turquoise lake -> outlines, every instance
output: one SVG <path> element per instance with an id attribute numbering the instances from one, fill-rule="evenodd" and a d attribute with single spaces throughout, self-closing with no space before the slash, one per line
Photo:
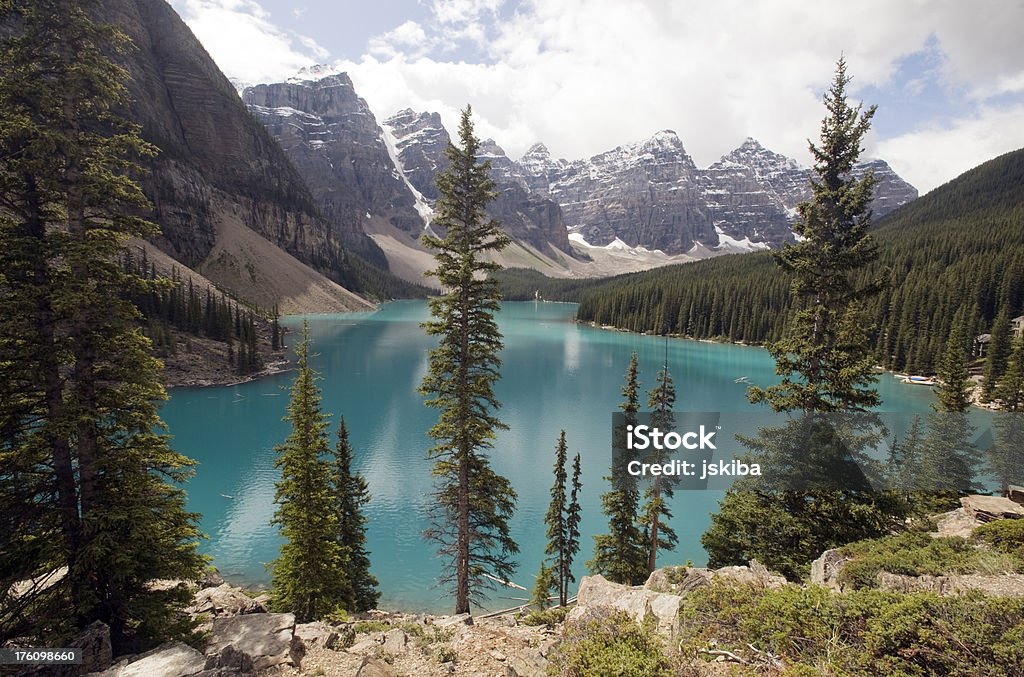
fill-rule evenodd
<path id="1" fill-rule="evenodd" d="M 453 604 L 445 591 L 434 584 L 441 566 L 433 544 L 422 539 L 433 483 L 426 454 L 431 442 L 425 433 L 438 417 L 416 391 L 427 367 L 427 350 L 435 344 L 419 326 L 429 315 L 423 301 L 385 303 L 377 312 L 309 316 L 314 368 L 322 375 L 323 409 L 333 414 L 332 438 L 339 414 L 345 416 L 356 455 L 356 467 L 368 481 L 373 498 L 367 508 L 369 550 L 382 595 L 381 608 L 446 612 Z M 499 433 L 492 455 L 494 470 L 509 478 L 519 498 L 511 530 L 520 547 L 519 569 L 513 581 L 530 589 L 546 544 L 543 519 L 549 499 L 555 443 L 561 428 L 566 430 L 570 454 L 581 453 L 583 463 L 582 547 L 573 570 L 580 577 L 592 552 L 592 536 L 607 529 L 599 501 L 611 456 L 611 415 L 622 399 L 620 391 L 631 352 L 638 352 L 644 397 L 665 357 L 665 339 L 597 329 L 574 323 L 575 304 L 506 303 L 498 318 L 504 341 L 502 378 L 496 389 L 507 430 Z M 200 462 L 195 476 L 187 485 L 190 509 L 202 514 L 202 529 L 210 538 L 201 546 L 228 580 L 255 586 L 268 582 L 265 564 L 276 557 L 280 539 L 270 522 L 274 509 L 274 448 L 288 436 L 288 425 L 283 420 L 293 374 L 283 373 L 237 386 L 175 389 L 161 412 L 173 435 L 173 447 Z M 742 375 L 759 386 L 777 382 L 772 359 L 760 348 L 669 339 L 668 360 L 677 389 L 677 410 L 741 412 L 763 412 L 745 400 L 746 385 L 733 382 Z M 722 494 L 718 491 L 680 491 L 675 495 L 673 525 L 681 540 L 675 552 L 660 555 L 659 565 L 707 562 L 699 541 Z M 902 385 L 890 374 L 882 374 L 877 385 L 887 410 L 927 413 L 934 396 L 928 387 Z M 496 591 L 487 607 L 494 609 L 514 606 L 519 590 Z M 290 316 L 285 324 L 295 329 L 303 318 Z"/>

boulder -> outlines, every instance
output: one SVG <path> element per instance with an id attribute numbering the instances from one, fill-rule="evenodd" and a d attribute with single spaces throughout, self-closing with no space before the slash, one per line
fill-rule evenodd
<path id="1" fill-rule="evenodd" d="M 250 658 L 256 671 L 283 664 L 299 667 L 305 650 L 302 640 L 295 636 L 295 619 L 293 614 L 287 613 L 264 614 L 260 613 L 214 619 L 207 654 L 212 655 L 220 653 L 228 646 Z"/>
<path id="2" fill-rule="evenodd" d="M 982 524 L 973 514 L 969 514 L 964 507 L 934 516 L 938 528 L 931 535 L 935 537 L 957 537 L 968 538 L 976 527 Z"/>
<path id="3" fill-rule="evenodd" d="M 883 571 L 878 574 L 877 580 L 880 588 L 904 593 L 926 591 L 942 595 L 952 595 L 961 594 L 971 591 L 979 591 L 992 596 L 1020 598 L 1024 597 L 1024 574 L 983 575 L 977 574 L 938 576 L 912 576 L 889 573 Z"/>
<path id="4" fill-rule="evenodd" d="M 506 670 L 505 677 L 546 677 L 549 661 L 537 651 L 529 651 L 509 656 L 505 665 Z"/>
<path id="5" fill-rule="evenodd" d="M 641 586 L 632 587 L 610 582 L 600 575 L 582 577 L 576 607 L 567 615 L 567 621 L 574 623 L 585 622 L 590 616 L 592 610 L 610 609 L 623 611 L 641 625 L 650 620 L 655 621 L 657 632 L 673 637 L 678 630 L 678 613 L 681 596 L 651 591 Z"/>
<path id="6" fill-rule="evenodd" d="M 305 624 L 297 624 L 295 628 L 295 635 L 302 639 L 305 646 L 318 645 L 329 649 L 333 649 L 337 646 L 339 638 L 339 634 L 335 629 L 323 622 L 319 621 Z"/>
<path id="7" fill-rule="evenodd" d="M 101 621 L 95 621 L 84 629 L 81 633 L 68 643 L 69 648 L 82 648 L 82 661 L 81 665 L 72 666 L 76 674 L 100 671 L 112 665 L 112 649 L 110 637 L 110 627 Z M 61 672 L 60 668 L 54 666 L 54 672 Z"/>
<path id="8" fill-rule="evenodd" d="M 187 610 L 190 614 L 207 614 L 214 618 L 250 614 L 265 613 L 266 609 L 261 603 L 245 594 L 240 588 L 234 587 L 225 583 L 218 586 L 202 589 L 196 593 L 193 603 Z"/>
<path id="9" fill-rule="evenodd" d="M 745 584 L 764 589 L 777 589 L 783 587 L 787 582 L 784 576 L 770 571 L 756 560 L 751 560 L 748 566 L 732 566 L 719 568 L 713 572 L 715 578 L 724 578 L 734 582 Z"/>
<path id="10" fill-rule="evenodd" d="M 159 646 L 153 650 L 128 658 L 101 672 L 91 673 L 91 677 L 190 677 L 206 670 L 207 658 L 197 650 L 181 642 L 173 641 Z"/>
<path id="11" fill-rule="evenodd" d="M 356 677 L 394 677 L 395 673 L 392 667 L 383 661 L 367 656 L 363 660 L 356 674 Z"/>
<path id="12" fill-rule="evenodd" d="M 811 584 L 821 585 L 834 589 L 838 589 L 837 577 L 843 566 L 850 559 L 840 554 L 840 550 L 834 549 L 830 549 L 823 552 L 822 555 L 811 563 L 811 569 L 810 580 Z"/>
<path id="13" fill-rule="evenodd" d="M 225 584 L 225 581 L 217 569 L 210 566 L 198 580 L 197 584 L 200 589 L 212 588 L 220 586 Z"/>
<path id="14" fill-rule="evenodd" d="M 1008 518 L 1024 518 L 1024 506 L 1004 497 L 998 496 L 971 495 L 960 498 L 961 505 L 967 513 L 982 523 Z"/>
<path id="15" fill-rule="evenodd" d="M 386 654 L 394 656 L 404 653 L 408 647 L 408 635 L 401 629 L 395 628 L 388 631 L 384 637 L 384 642 L 381 650 Z"/>
<path id="16" fill-rule="evenodd" d="M 227 646 L 216 655 L 207 657 L 205 668 L 205 672 L 221 674 L 230 674 L 233 672 L 240 674 L 249 674 L 255 672 L 255 667 L 251 657 L 237 650 L 232 646 Z"/>

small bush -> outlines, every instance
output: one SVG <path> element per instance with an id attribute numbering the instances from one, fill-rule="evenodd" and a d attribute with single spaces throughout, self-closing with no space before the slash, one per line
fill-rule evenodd
<path id="1" fill-rule="evenodd" d="M 435 653 L 435 657 L 438 662 L 442 664 L 449 663 L 455 663 L 458 659 L 458 654 L 452 646 L 443 645 L 438 647 Z"/>
<path id="2" fill-rule="evenodd" d="M 973 542 L 986 544 L 1000 552 L 1014 556 L 1024 563 L 1024 519 L 1004 519 L 985 524 L 974 529 L 972 536 Z"/>
<path id="3" fill-rule="evenodd" d="M 663 653 L 660 639 L 649 629 L 640 628 L 626 613 L 616 612 L 607 616 L 578 625 L 572 625 L 566 629 L 564 640 L 552 655 L 552 667 L 560 677 L 669 677 L 675 674 L 669 661 Z"/>
<path id="4" fill-rule="evenodd" d="M 751 658 L 747 643 L 782 658 L 786 666 L 786 675 L 954 675 L 958 677 L 1024 677 L 1024 600 L 988 597 L 978 594 L 950 598 L 923 592 L 907 594 L 875 590 L 859 590 L 838 595 L 816 585 L 805 588 L 790 585 L 777 591 L 717 583 L 693 592 L 683 600 L 680 615 L 682 653 L 693 662 L 703 660 L 699 651 L 714 639 L 719 646 Z"/>
<path id="5" fill-rule="evenodd" d="M 553 628 L 562 622 L 569 611 L 569 607 L 554 607 L 541 611 L 531 612 L 522 619 L 523 624 L 529 626 L 537 626 L 544 625 L 550 628 Z"/>
<path id="6" fill-rule="evenodd" d="M 838 581 L 843 585 L 858 589 L 876 587 L 878 574 L 883 571 L 910 576 L 976 573 L 996 573 L 1014 569 L 1013 562 L 978 549 L 961 537 L 934 538 L 925 533 L 907 532 L 901 534 L 851 544 L 842 548 L 842 554 L 853 559 L 844 565 L 838 576 Z"/>
<path id="7" fill-rule="evenodd" d="M 367 634 L 377 632 L 386 632 L 390 630 L 394 627 L 390 622 L 377 620 L 362 620 L 356 622 L 353 627 L 357 634 Z"/>

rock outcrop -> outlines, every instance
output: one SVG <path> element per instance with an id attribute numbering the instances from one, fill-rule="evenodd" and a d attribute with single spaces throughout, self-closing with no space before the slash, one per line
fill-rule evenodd
<path id="1" fill-rule="evenodd" d="M 295 618 L 293 614 L 285 613 L 263 613 L 214 619 L 210 639 L 205 653 L 209 656 L 220 654 L 228 647 L 250 659 L 255 669 L 260 670 L 279 665 L 299 666 L 305 650 L 302 640 L 295 635 Z"/>

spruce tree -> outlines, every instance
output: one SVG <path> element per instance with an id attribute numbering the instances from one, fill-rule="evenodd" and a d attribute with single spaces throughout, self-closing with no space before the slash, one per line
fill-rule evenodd
<path id="1" fill-rule="evenodd" d="M 630 459 L 625 439 L 627 426 L 636 424 L 639 405 L 638 356 L 633 352 L 626 374 L 626 382 L 621 391 L 625 399 L 620 405 L 624 421 L 622 428 L 612 431 L 616 438 L 612 443 L 615 450 L 610 476 L 603 478 L 612 483 L 612 488 L 601 496 L 602 510 L 609 518 L 609 534 L 594 535 L 595 544 L 594 558 L 586 563 L 588 568 L 614 582 L 634 585 L 647 578 L 647 549 L 637 524 L 639 501 L 639 489 L 635 478 L 625 470 Z"/>
<path id="2" fill-rule="evenodd" d="M 782 381 L 776 386 L 749 389 L 749 400 L 768 404 L 777 412 L 802 412 L 801 418 L 781 427 L 762 429 L 756 439 L 746 442 L 752 450 L 770 460 L 773 468 L 788 467 L 795 471 L 789 486 L 765 487 L 753 481 L 738 481 L 726 495 L 702 540 L 712 565 L 743 564 L 752 557 L 793 577 L 804 574 L 807 563 L 827 548 L 878 535 L 897 524 L 904 505 L 897 495 L 872 491 L 861 469 L 872 464 L 865 456 L 881 426 L 863 411 L 879 403 L 863 303 L 880 292 L 882 284 L 857 274 L 877 258 L 877 248 L 870 234 L 870 202 L 876 179 L 869 173 L 858 179 L 851 174 L 876 108 L 849 105 L 846 91 L 850 81 L 844 59 L 839 59 L 832 85 L 822 98 L 827 112 L 822 122 L 820 141 L 809 145 L 814 162 L 811 200 L 798 205 L 798 218 L 793 228 L 801 241 L 774 254 L 775 261 L 792 279 L 791 294 L 795 311 L 786 336 L 768 346 Z M 822 415 L 842 411 L 842 419 Z M 836 467 L 843 471 L 833 478 Z"/>
<path id="3" fill-rule="evenodd" d="M 545 516 L 547 543 L 545 554 L 551 557 L 550 563 L 552 586 L 557 588 L 559 604 L 565 606 L 568 599 L 569 584 L 576 580 L 571 570 L 573 560 L 579 549 L 579 532 L 580 510 L 579 499 L 581 467 L 579 453 L 574 458 L 571 484 L 569 484 L 567 470 L 567 449 L 564 429 L 560 434 L 556 447 L 556 458 L 554 468 L 555 481 L 551 490 L 551 499 L 548 510 Z M 545 562 L 540 573 L 544 573 Z"/>
<path id="4" fill-rule="evenodd" d="M 798 205 L 798 218 L 792 229 L 801 239 L 797 244 L 787 244 L 774 257 L 780 268 L 792 275 L 792 294 L 798 306 L 787 337 L 768 345 L 782 383 L 765 389 L 751 388 L 751 401 L 768 403 L 776 411 L 830 412 L 864 408 L 879 404 L 877 393 L 871 386 L 876 380 L 867 341 L 851 341 L 843 331 L 843 321 L 859 302 L 879 293 L 880 283 L 858 284 L 853 274 L 878 258 L 877 246 L 868 232 L 870 224 L 870 203 L 876 180 L 869 172 L 857 180 L 851 172 L 862 151 L 861 145 L 876 109 L 872 106 L 863 112 L 860 105 L 853 107 L 847 102 L 847 86 L 850 82 L 844 58 L 839 58 L 833 83 L 823 99 L 828 114 L 822 121 L 820 142 L 808 144 L 814 161 L 814 176 L 810 181 L 813 199 Z M 856 327 L 858 323 L 847 323 L 847 327 Z"/>
<path id="5" fill-rule="evenodd" d="M 507 246 L 509 239 L 485 213 L 485 206 L 496 197 L 494 182 L 488 176 L 490 161 L 478 162 L 479 143 L 473 128 L 469 105 L 461 114 L 458 147 L 450 143 L 445 151 L 451 166 L 436 178 L 439 191 L 433 227 L 444 236 L 426 235 L 422 241 L 435 252 L 436 268 L 429 272 L 447 293 L 428 301 L 434 320 L 424 323 L 427 335 L 439 337 L 439 346 L 429 352 L 429 369 L 419 390 L 428 397 L 426 405 L 440 409 L 439 421 L 427 433 L 437 442 L 428 453 L 435 462 L 433 472 L 438 481 L 432 525 L 424 535 L 439 544 L 440 554 L 449 561 L 442 579 L 453 587 L 456 613 L 469 613 L 471 601 L 480 601 L 485 588 L 493 585 L 488 575 L 507 581 L 516 566 L 512 558 L 519 550 L 508 529 L 516 495 L 507 479 L 492 471 L 487 452 L 492 446 L 496 430 L 507 428 L 494 414 L 500 405 L 493 392 L 499 373 L 502 338 L 493 316 L 500 309 L 500 295 L 496 281 L 488 275 L 501 267 L 483 257 Z"/>
<path id="6" fill-rule="evenodd" d="M 643 531 L 646 553 L 648 574 L 656 569 L 657 554 L 659 550 L 673 550 L 679 541 L 673 528 L 668 525 L 672 515 L 668 502 L 674 496 L 674 483 L 670 478 L 658 475 L 654 477 L 644 494 L 644 503 L 640 509 L 640 521 Z M 666 433 L 675 429 L 675 421 L 673 410 L 676 399 L 675 389 L 668 367 L 667 361 L 658 373 L 656 379 L 656 386 L 648 393 L 648 405 L 651 409 L 650 426 Z M 650 462 L 659 463 L 667 462 L 669 456 L 667 451 L 661 451 Z"/>
<path id="7" fill-rule="evenodd" d="M 191 579 L 201 573 L 196 515 L 186 512 L 180 484 L 191 474 L 192 462 L 170 448 L 157 412 L 157 402 L 165 397 L 150 344 L 137 327 L 138 313 L 125 294 L 148 290 L 144 275 L 126 270 L 122 263 L 127 238 L 153 234 L 156 227 L 135 216 L 147 203 L 133 177 L 140 173 L 136 161 L 155 152 L 117 112 L 127 106 L 127 71 L 113 61 L 128 52 L 129 41 L 118 29 L 92 20 L 97 1 L 36 0 L 0 3 L 0 23 L 6 27 L 0 48 L 0 339 L 0 506 L 3 517 L 1 588 L 66 569 L 66 574 L 6 602 L 0 621 L 0 641 L 19 635 L 45 646 L 59 646 L 79 628 L 99 619 L 109 625 L 115 653 L 136 650 L 191 630 L 180 612 L 189 597 L 184 585 L 161 591 L 150 584 L 155 579 Z"/>
<path id="8" fill-rule="evenodd" d="M 370 500 L 368 485 L 362 476 L 352 471 L 353 452 L 343 416 L 340 421 L 335 449 L 332 481 L 334 496 L 334 510 L 338 519 L 336 540 L 341 550 L 345 576 L 343 596 L 345 610 L 360 612 L 375 608 L 380 593 L 376 590 L 378 581 L 370 572 L 369 553 L 366 549 L 366 518 L 363 513 L 363 508 Z"/>
<path id="9" fill-rule="evenodd" d="M 308 323 L 304 323 L 301 339 L 296 351 L 298 373 L 291 387 L 290 399 L 285 420 L 291 423 L 291 431 L 284 443 L 276 448 L 275 466 L 280 472 L 280 480 L 275 483 L 275 502 L 277 506 L 272 523 L 279 526 L 283 540 L 279 556 L 270 565 L 273 590 L 272 606 L 275 610 L 292 612 L 301 623 L 318 619 L 334 611 L 345 602 L 346 562 L 339 541 L 339 519 L 332 483 L 332 469 L 326 458 L 330 453 L 327 415 L 322 412 L 320 390 L 316 383 L 320 379 L 309 363 L 310 342 Z"/>

